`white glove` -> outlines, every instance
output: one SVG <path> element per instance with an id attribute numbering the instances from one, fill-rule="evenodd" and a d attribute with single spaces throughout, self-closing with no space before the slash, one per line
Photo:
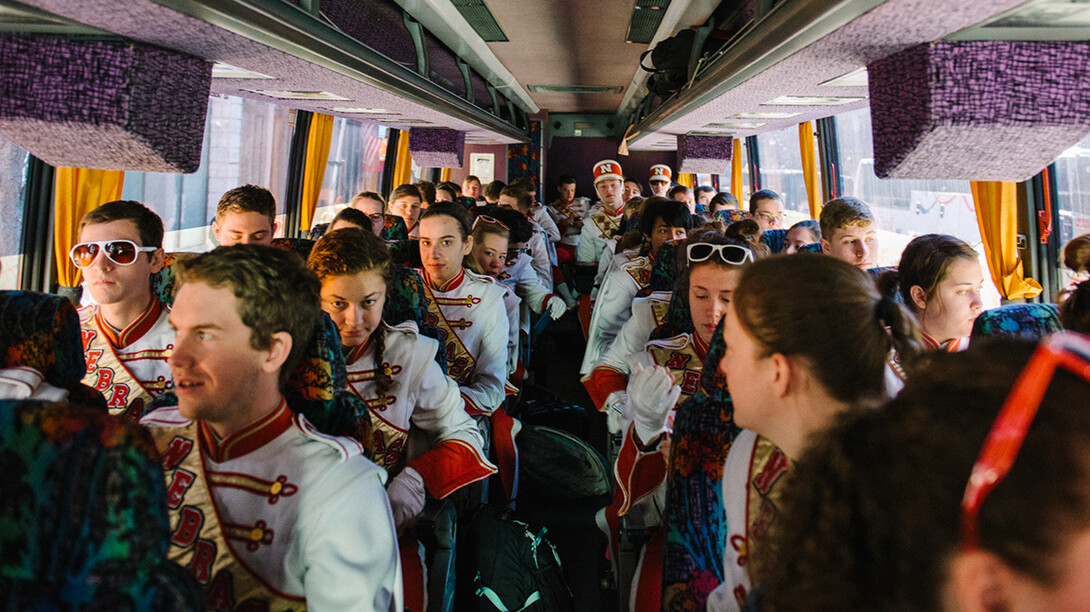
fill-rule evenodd
<path id="1" fill-rule="evenodd" d="M 667 431 L 666 424 L 669 413 L 675 406 L 681 394 L 681 388 L 675 384 L 667 369 L 657 366 L 646 368 L 637 363 L 631 371 L 627 388 L 628 400 L 628 411 L 633 420 L 635 430 L 641 442 L 645 444 L 652 442 L 658 436 Z"/>
<path id="2" fill-rule="evenodd" d="M 603 409 L 607 417 L 607 428 L 611 434 L 621 434 L 631 420 L 631 416 L 626 413 L 627 401 L 627 393 L 624 391 L 614 391 L 607 398 L 604 404 Z"/>
<path id="3" fill-rule="evenodd" d="M 560 296 L 552 296 L 546 304 L 551 319 L 556 320 L 565 314 L 567 310 L 567 304 Z"/>
<path id="4" fill-rule="evenodd" d="M 407 523 L 422 511 L 425 503 L 425 487 L 421 475 L 414 469 L 406 466 L 390 483 L 387 488 L 387 492 L 394 518 L 396 528 L 399 534 Z"/>

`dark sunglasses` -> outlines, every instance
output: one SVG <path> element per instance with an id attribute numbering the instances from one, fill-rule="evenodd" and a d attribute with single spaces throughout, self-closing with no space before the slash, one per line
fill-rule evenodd
<path id="1" fill-rule="evenodd" d="M 152 252 L 157 251 L 158 247 L 147 246 L 142 247 L 130 240 L 113 240 L 109 241 L 100 241 L 86 242 L 75 245 L 71 250 L 69 254 L 72 261 L 76 267 L 82 269 L 91 266 L 98 256 L 100 251 L 104 253 L 109 260 L 119 265 L 126 266 L 135 263 L 139 253 Z"/>

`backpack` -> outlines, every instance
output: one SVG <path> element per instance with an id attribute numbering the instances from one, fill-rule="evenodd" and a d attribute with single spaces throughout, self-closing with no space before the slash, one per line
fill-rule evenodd
<path id="1" fill-rule="evenodd" d="M 647 88 L 654 94 L 665 98 L 681 89 L 688 82 L 690 58 L 696 35 L 695 29 L 687 28 L 670 38 L 661 41 L 652 49 L 644 52 L 640 58 L 640 68 L 653 74 L 648 78 Z M 644 59 L 650 53 L 653 69 L 643 64 Z"/>
<path id="2" fill-rule="evenodd" d="M 598 451 L 582 439 L 567 431 L 547 426 L 530 424 L 525 426 L 519 436 L 518 443 L 520 454 L 520 476 L 525 492 L 534 492 L 547 499 L 557 500 L 576 499 L 609 495 L 614 476 L 611 467 Z"/>
<path id="3" fill-rule="evenodd" d="M 570 612 L 574 610 L 573 598 L 564 578 L 560 560 L 555 548 L 545 537 L 546 529 L 535 530 L 526 523 L 514 519 L 512 511 L 501 505 L 486 505 L 466 518 L 468 526 L 459 540 L 459 565 L 456 609 L 484 612 Z"/>

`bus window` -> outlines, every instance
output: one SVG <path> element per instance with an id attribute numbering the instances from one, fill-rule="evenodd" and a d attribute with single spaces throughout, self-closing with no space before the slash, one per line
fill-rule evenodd
<path id="1" fill-rule="evenodd" d="M 742 144 L 739 148 L 741 152 L 742 184 L 742 188 L 739 197 L 740 205 L 743 209 L 747 207 L 748 198 L 751 192 L 750 187 L 750 180 L 748 164 L 748 152 L 743 139 Z M 731 181 L 732 172 L 729 167 L 725 173 L 719 175 L 719 190 L 735 193 Z"/>
<path id="2" fill-rule="evenodd" d="M 315 215 L 315 224 L 328 222 L 358 193 L 365 191 L 381 192 L 381 183 L 385 160 L 389 129 L 373 121 L 335 118 L 332 133 L 330 152 Z"/>
<path id="3" fill-rule="evenodd" d="M 9 290 L 19 288 L 19 274 L 22 263 L 21 250 L 21 234 L 23 223 L 28 152 L 12 142 L 0 137 L 0 216 L 4 221 L 0 226 L 0 289 Z"/>
<path id="4" fill-rule="evenodd" d="M 782 196 L 787 216 L 782 227 L 787 228 L 797 222 L 811 218 L 803 172 L 799 138 L 797 125 L 782 130 L 761 134 L 757 136 L 761 178 L 761 188 L 774 190 Z"/>
<path id="5" fill-rule="evenodd" d="M 880 265 L 897 265 L 904 246 L 915 236 L 930 233 L 939 233 L 953 235 L 972 245 L 980 255 L 982 268 L 988 271 L 969 181 L 880 179 L 874 174 L 871 120 L 869 107 L 835 116 L 844 195 L 857 197 L 869 204 L 879 223 Z M 999 306 L 1000 296 L 990 275 L 986 273 L 982 297 L 985 309 Z"/>
<path id="6" fill-rule="evenodd" d="M 193 174 L 126 172 L 122 198 L 140 201 L 160 215 L 165 225 L 164 248 L 168 251 L 205 251 L 215 246 L 210 227 L 219 199 L 226 191 L 247 183 L 259 185 L 270 189 L 277 201 L 277 215 L 284 215 L 290 145 L 292 136 L 291 110 L 286 107 L 238 97 L 214 95 L 210 98 L 200 168 Z"/>
<path id="7" fill-rule="evenodd" d="M 1058 193 L 1056 199 L 1059 209 L 1060 226 L 1059 233 L 1061 246 L 1077 236 L 1090 233 L 1090 135 L 1063 153 L 1055 161 L 1057 188 Z M 1062 286 L 1066 286 L 1073 276 L 1065 267 L 1061 266 Z"/>

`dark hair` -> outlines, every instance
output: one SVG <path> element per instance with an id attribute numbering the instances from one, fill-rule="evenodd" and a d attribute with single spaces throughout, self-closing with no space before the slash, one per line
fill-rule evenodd
<path id="1" fill-rule="evenodd" d="M 678 259 L 684 266 L 675 283 L 669 309 L 668 322 L 655 332 L 657 337 L 660 331 L 671 335 L 694 332 L 689 303 L 689 295 L 691 272 L 695 268 L 711 265 L 726 269 L 743 269 L 751 265 L 747 262 L 739 266 L 727 263 L 718 256 L 713 256 L 704 261 L 691 264 L 687 262 L 686 248 L 688 244 L 704 243 L 711 244 L 730 244 L 753 250 L 748 243 L 726 236 L 721 225 L 715 226 L 706 226 L 693 230 L 687 240 L 678 245 Z M 759 253 L 754 256 L 760 258 Z"/>
<path id="2" fill-rule="evenodd" d="M 349 206 L 354 208 L 356 203 L 357 202 L 362 199 L 368 199 L 376 201 L 380 203 L 385 211 L 386 207 L 386 200 L 379 193 L 371 191 L 364 191 L 356 194 L 349 203 Z"/>
<path id="3" fill-rule="evenodd" d="M 974 344 L 962 353 L 931 352 L 913 372 L 901 393 L 882 410 L 849 412 L 840 416 L 839 423 L 819 435 L 793 468 L 781 503 L 778 524 L 756 550 L 756 580 L 764 585 L 769 610 L 862 610 L 893 611 L 942 609 L 943 588 L 948 582 L 950 559 L 958 550 L 961 536 L 961 502 L 972 467 L 995 417 L 1032 351 L 1030 343 L 1010 341 Z M 1052 381 L 1008 476 L 985 498 L 978 519 L 980 548 L 998 556 L 1011 569 L 1044 584 L 1054 583 L 1063 569 L 1056 561 L 1074 536 L 1090 525 L 1090 467 L 1086 458 L 1090 442 L 1090 411 L 1084 410 L 1090 384 L 1060 367 Z"/>
<path id="4" fill-rule="evenodd" d="M 507 186 L 502 181 L 494 180 L 484 187 L 482 194 L 487 200 L 493 201 L 497 200 L 502 191 Z"/>
<path id="5" fill-rule="evenodd" d="M 465 241 L 471 232 L 471 220 L 469 214 L 465 208 L 450 202 L 438 202 L 428 207 L 421 215 L 420 221 L 429 218 L 439 216 L 446 216 L 452 218 L 458 222 L 459 227 L 462 240 Z"/>
<path id="6" fill-rule="evenodd" d="M 668 198 L 673 198 L 679 194 L 686 194 L 691 195 L 693 194 L 693 190 L 683 185 L 674 185 L 668 192 Z"/>
<path id="7" fill-rule="evenodd" d="M 281 385 L 293 371 L 311 341 L 321 315 L 320 302 L 320 281 L 304 264 L 299 254 L 274 247 L 252 244 L 223 247 L 178 262 L 176 291 L 187 283 L 200 282 L 215 288 L 228 288 L 237 299 L 237 311 L 242 321 L 250 330 L 250 344 L 254 350 L 265 350 L 270 347 L 274 333 L 287 332 L 292 338 L 292 345 L 289 355 L 280 370 Z"/>
<path id="8" fill-rule="evenodd" d="M 423 198 L 418 187 L 411 184 L 403 184 L 395 188 L 388 200 L 388 204 L 391 204 L 398 199 L 403 197 L 412 196 L 423 202 Z"/>
<path id="9" fill-rule="evenodd" d="M 559 177 L 557 183 L 558 186 L 569 184 L 576 184 L 576 180 L 574 176 L 568 174 L 564 174 Z"/>
<path id="10" fill-rule="evenodd" d="M 507 186 L 502 188 L 495 199 L 502 195 L 505 195 L 516 199 L 519 211 L 525 214 L 529 212 L 532 205 L 532 199 L 528 192 L 521 188 L 516 186 Z"/>
<path id="11" fill-rule="evenodd" d="M 456 186 L 452 186 L 449 182 L 444 182 L 436 187 L 436 192 L 442 191 L 449 194 L 452 200 L 458 197 L 458 190 Z"/>
<path id="12" fill-rule="evenodd" d="M 164 232 L 164 226 L 162 220 L 157 214 L 141 203 L 134 201 L 119 200 L 103 204 L 87 213 L 81 218 L 78 229 L 77 234 L 81 233 L 84 227 L 91 225 L 96 225 L 121 220 L 132 220 L 137 229 L 142 246 L 150 246 L 162 248 Z M 149 261 L 155 253 L 148 253 Z"/>
<path id="13" fill-rule="evenodd" d="M 694 188 L 694 194 L 705 193 L 716 193 L 715 189 L 710 186 L 705 185 L 701 185 Z"/>
<path id="14" fill-rule="evenodd" d="M 385 243 L 371 232 L 354 228 L 347 228 L 326 234 L 314 244 L 306 263 L 323 284 L 329 277 L 354 275 L 373 270 L 378 272 L 386 287 L 386 300 L 391 299 L 394 272 L 392 259 Z M 379 325 L 370 336 L 374 346 L 374 359 L 376 366 L 375 382 L 378 396 L 384 397 L 392 384 L 391 375 L 382 367 L 385 344 L 385 326 Z"/>
<path id="15" fill-rule="evenodd" d="M 635 183 L 639 186 L 639 181 L 626 175 L 623 175 L 622 185 L 624 183 L 631 182 Z"/>
<path id="16" fill-rule="evenodd" d="M 437 188 L 444 188 L 451 189 L 456 197 L 460 194 L 461 190 L 460 185 L 452 181 L 447 180 L 440 183 Z"/>
<path id="17" fill-rule="evenodd" d="M 750 214 L 756 214 L 757 207 L 760 201 L 767 200 L 782 200 L 782 197 L 776 192 L 770 189 L 761 189 L 751 194 L 749 201 L 749 210 Z"/>
<path id="18" fill-rule="evenodd" d="M 521 177 L 513 180 L 508 184 L 508 187 L 514 187 L 522 189 L 528 193 L 536 193 L 536 189 L 534 183 L 528 178 Z"/>
<path id="19" fill-rule="evenodd" d="M 726 229 L 726 235 L 746 243 L 754 249 L 759 255 L 766 256 L 771 254 L 771 250 L 763 241 L 764 232 L 756 221 L 752 219 L 744 219 L 731 223 Z"/>
<path id="20" fill-rule="evenodd" d="M 1090 335 L 1090 279 L 1078 284 L 1063 295 L 1058 305 L 1060 321 L 1064 328 L 1084 334 Z"/>
<path id="21" fill-rule="evenodd" d="M 364 229 L 371 230 L 372 224 L 370 217 L 361 211 L 357 209 L 349 207 L 341 210 L 328 225 L 330 229 L 339 221 L 350 223 Z"/>
<path id="22" fill-rule="evenodd" d="M 480 180 L 477 176 L 473 175 L 467 175 L 463 180 L 463 184 L 470 182 L 476 182 L 480 185 Z"/>
<path id="23" fill-rule="evenodd" d="M 953 262 L 958 259 L 978 260 L 978 254 L 965 242 L 953 236 L 941 234 L 926 234 L 917 237 L 910 241 L 903 251 L 897 270 L 897 280 L 904 303 L 914 312 L 918 311 L 911 297 L 911 288 L 918 285 L 925 293 L 929 302 L 938 286 L 946 277 Z M 883 278 L 883 283 L 891 283 L 892 279 Z"/>
<path id="24" fill-rule="evenodd" d="M 874 223 L 875 219 L 869 206 L 860 199 L 852 197 L 842 197 L 829 201 L 824 205 L 820 214 L 820 220 L 821 234 L 828 239 L 832 238 L 835 230 L 853 226 L 866 226 Z"/>
<path id="25" fill-rule="evenodd" d="M 796 230 L 796 228 L 809 230 L 808 231 L 812 234 L 815 239 L 820 239 L 822 235 L 821 227 L 819 221 L 811 219 L 800 221 L 791 226 L 788 231 Z"/>
<path id="26" fill-rule="evenodd" d="M 652 196 L 645 200 L 639 214 L 638 232 L 645 236 L 650 236 L 657 221 L 661 219 L 669 227 L 684 227 L 687 231 L 693 228 L 693 218 L 686 204 L 658 196 Z"/>
<path id="27" fill-rule="evenodd" d="M 1090 268 L 1090 234 L 1083 234 L 1072 239 L 1064 246 L 1063 253 L 1063 261 L 1065 266 L 1072 271 L 1076 273 L 1080 273 Z"/>
<path id="28" fill-rule="evenodd" d="M 509 228 L 509 241 L 516 243 L 524 243 L 529 242 L 533 235 L 533 226 L 527 217 L 518 211 L 493 205 L 477 208 L 478 216 L 483 215 L 492 217 L 504 224 Z"/>
<path id="29" fill-rule="evenodd" d="M 429 204 L 435 202 L 436 190 L 435 184 L 429 181 L 422 180 L 415 183 L 414 184 L 420 192 L 422 201 Z"/>
<path id="30" fill-rule="evenodd" d="M 816 378 L 833 398 L 848 403 L 885 398 L 885 362 L 891 348 L 896 349 L 904 362 L 910 360 L 920 349 L 919 335 L 914 319 L 902 306 L 881 297 L 868 274 L 847 263 L 826 255 L 804 253 L 796 255 L 770 258 L 759 261 L 747 270 L 734 294 L 735 312 L 742 325 L 761 347 L 764 357 L 776 353 L 803 358 Z"/>
<path id="31" fill-rule="evenodd" d="M 251 184 L 246 184 L 230 190 L 223 194 L 218 203 L 215 218 L 221 222 L 226 214 L 233 213 L 257 212 L 269 218 L 271 224 L 275 224 L 276 210 L 275 198 L 269 190 L 263 187 Z"/>
<path id="32" fill-rule="evenodd" d="M 708 206 L 710 210 L 714 212 L 717 208 L 722 207 L 737 209 L 739 208 L 739 203 L 736 197 L 731 192 L 720 192 L 711 199 Z"/>

